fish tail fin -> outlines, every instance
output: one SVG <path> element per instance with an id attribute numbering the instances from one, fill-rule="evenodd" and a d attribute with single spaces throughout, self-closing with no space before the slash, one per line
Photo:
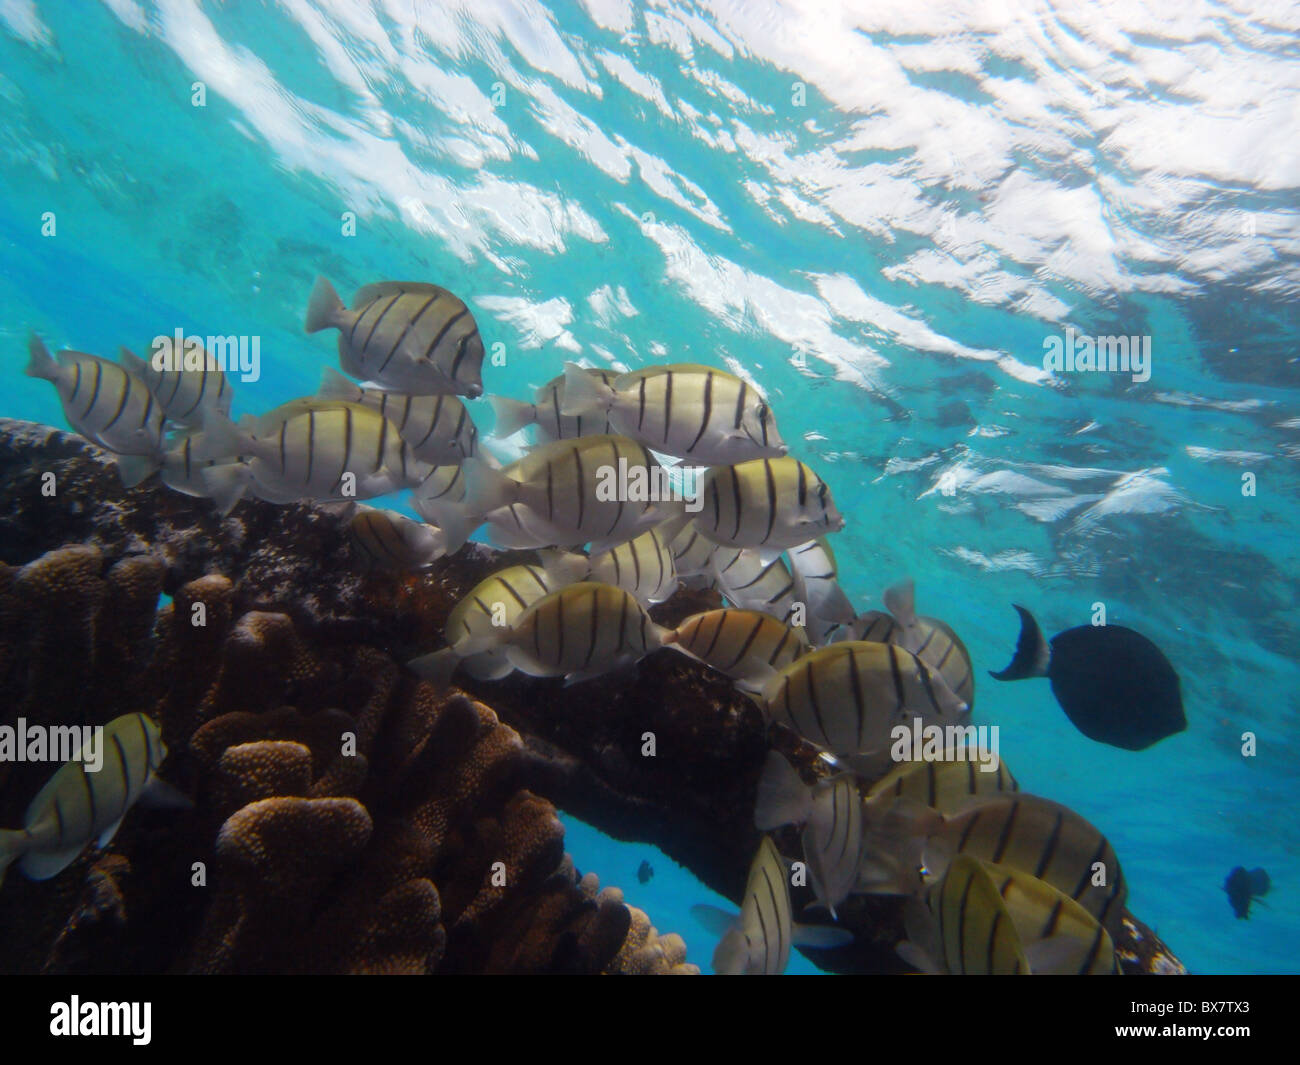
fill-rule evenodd
<path id="1" fill-rule="evenodd" d="M 789 761 L 773 749 L 768 754 L 758 782 L 754 817 L 755 827 L 762 831 L 768 831 L 787 824 L 798 824 L 807 821 L 812 809 L 811 789 L 805 784 Z"/>
<path id="2" fill-rule="evenodd" d="M 886 608 L 897 620 L 905 626 L 915 625 L 916 619 L 915 609 L 914 582 L 910 577 L 901 582 L 887 589 L 884 594 L 883 601 Z"/>
<path id="3" fill-rule="evenodd" d="M 359 398 L 360 386 L 351 379 L 331 367 L 325 367 L 322 372 L 319 386 L 316 394 L 319 399 L 337 399 L 355 403 Z"/>
<path id="4" fill-rule="evenodd" d="M 613 387 L 605 384 L 598 378 L 588 373 L 575 363 L 569 362 L 564 366 L 564 395 L 561 407 L 561 414 L 566 417 L 581 416 L 603 412 L 608 410 L 616 393 Z"/>
<path id="5" fill-rule="evenodd" d="M 435 527 L 441 532 L 444 555 L 452 555 L 459 551 L 467 541 L 471 532 L 481 523 L 478 519 L 478 514 L 465 504 L 445 504 L 437 509 L 436 520 L 426 519 L 426 523 Z M 414 501 L 413 506 L 424 517 L 420 509 L 419 501 Z"/>
<path id="6" fill-rule="evenodd" d="M 120 478 L 124 486 L 129 489 L 133 488 L 143 482 L 160 466 L 161 462 L 157 456 L 141 455 L 118 455 L 116 459 Z"/>
<path id="7" fill-rule="evenodd" d="M 504 439 L 511 436 L 537 421 L 537 411 L 534 404 L 499 396 L 490 396 L 489 401 L 495 416 L 493 435 L 496 439 Z"/>
<path id="8" fill-rule="evenodd" d="M 447 648 L 409 660 L 406 666 L 441 692 L 450 686 L 452 678 L 461 660 L 455 649 Z"/>
<path id="9" fill-rule="evenodd" d="M 25 853 L 28 833 L 22 830 L 0 830 L 0 885 L 3 884 L 8 867 Z"/>
<path id="10" fill-rule="evenodd" d="M 518 497 L 519 484 L 479 459 L 465 459 L 461 465 L 466 477 L 466 492 L 465 505 L 471 510 L 479 514 L 484 514 L 516 501 Z"/>
<path id="11" fill-rule="evenodd" d="M 1047 675 L 1050 662 L 1050 646 L 1044 638 L 1038 623 L 1027 609 L 1017 604 L 1013 604 L 1021 618 L 1021 629 L 1015 653 L 1010 664 L 1000 672 L 989 671 L 994 680 L 1010 681 Z"/>
<path id="12" fill-rule="evenodd" d="M 318 277 L 313 288 L 310 298 L 305 320 L 305 331 L 310 334 L 337 324 L 339 314 L 346 308 L 331 283 L 323 277 Z"/>
<path id="13" fill-rule="evenodd" d="M 225 414 L 215 409 L 204 410 L 201 432 L 194 437 L 191 449 L 192 458 L 202 462 L 217 459 L 232 459 L 251 451 L 252 441 L 246 424 L 236 424 Z"/>
<path id="14" fill-rule="evenodd" d="M 590 572 L 590 560 L 582 554 L 552 549 L 538 551 L 543 570 L 555 581 L 557 586 L 572 584 L 585 580 Z"/>
<path id="15" fill-rule="evenodd" d="M 205 468 L 201 473 L 208 495 L 218 507 L 219 512 L 223 517 L 228 514 L 245 494 L 248 482 L 248 467 L 242 463 L 231 463 Z"/>
<path id="16" fill-rule="evenodd" d="M 59 378 L 59 367 L 41 338 L 33 332 L 29 337 L 28 347 L 29 351 L 29 361 L 25 370 L 27 376 L 57 382 Z"/>

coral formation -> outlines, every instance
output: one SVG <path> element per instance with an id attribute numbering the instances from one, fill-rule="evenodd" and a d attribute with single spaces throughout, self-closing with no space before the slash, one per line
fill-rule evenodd
<path id="1" fill-rule="evenodd" d="M 0 890 L 0 969 L 7 971 L 386 972 L 687 972 L 683 939 L 659 934 L 618 892 L 576 872 L 565 853 L 557 806 L 616 836 L 653 842 L 721 893 L 738 900 L 758 837 L 752 821 L 755 785 L 769 743 L 756 708 L 722 679 L 669 652 L 641 666 L 636 684 L 618 678 L 571 687 L 519 675 L 489 685 L 458 679 L 464 693 L 437 693 L 397 663 L 438 646 L 443 623 L 460 596 L 492 570 L 531 556 L 470 546 L 419 574 L 362 573 L 339 519 L 324 509 L 246 502 L 223 520 L 205 503 L 149 483 L 126 492 L 102 451 L 67 434 L 17 422 L 0 422 L 0 690 L 8 694 L 0 725 L 17 716 L 96 724 L 133 709 L 153 714 L 171 751 L 163 776 L 196 798 L 194 811 L 135 810 L 106 853 L 90 849 L 64 875 L 42 885 L 11 876 Z M 857 942 L 816 960 L 837 971 L 903 972 L 895 953 L 901 905 L 897 899 L 860 897 L 840 911 Z M 0 764 L 0 825 L 17 825 L 49 767 Z M 1179 968 L 1157 937 L 1130 916 L 1118 946 L 1129 973 Z M 713 593 L 682 592 L 653 612 L 662 625 L 718 603 Z M 796 764 L 810 766 L 812 748 L 788 735 L 779 744 Z M 41 496 L 41 473 L 54 473 L 57 493 Z"/>

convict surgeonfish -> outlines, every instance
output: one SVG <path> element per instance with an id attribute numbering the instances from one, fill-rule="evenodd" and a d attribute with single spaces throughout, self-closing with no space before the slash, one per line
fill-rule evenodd
<path id="1" fill-rule="evenodd" d="M 488 397 L 496 416 L 493 436 L 502 440 L 530 425 L 536 424 L 541 441 L 571 439 L 586 435 L 603 435 L 616 433 L 603 412 L 595 415 L 566 417 L 561 412 L 564 395 L 565 374 L 561 374 L 536 391 L 534 404 L 501 397 Z M 620 375 L 615 371 L 592 368 L 582 371 L 606 386 Z"/>
<path id="2" fill-rule="evenodd" d="M 823 533 L 839 531 L 845 524 L 833 501 L 828 486 L 808 466 L 791 457 L 747 461 L 736 465 L 713 467 L 701 478 L 702 508 L 695 518 L 695 527 L 707 538 L 725 546 L 762 548 L 771 555 L 802 544 Z"/>
<path id="3" fill-rule="evenodd" d="M 407 663 L 412 670 L 441 689 L 447 685 L 458 666 L 463 665 L 469 674 L 479 680 L 496 680 L 510 674 L 514 669 L 501 648 L 503 639 L 525 609 L 556 588 L 541 566 L 517 565 L 500 570 L 477 584 L 451 611 L 444 628 L 444 634 L 449 646 L 439 651 L 416 658 Z"/>
<path id="4" fill-rule="evenodd" d="M 856 887 L 862 858 L 863 838 L 862 801 L 854 777 L 846 773 L 822 780 L 812 786 L 807 785 L 784 757 L 774 750 L 768 753 L 758 784 L 755 812 L 755 826 L 761 831 L 769 831 L 788 824 L 802 825 L 801 843 L 817 902 L 836 918 L 836 908 Z"/>
<path id="5" fill-rule="evenodd" d="M 455 464 L 480 454 L 477 429 L 464 402 L 450 394 L 416 395 L 364 388 L 331 368 L 325 368 L 316 398 L 356 403 L 371 408 L 390 420 L 396 427 L 416 458 L 434 465 Z"/>
<path id="6" fill-rule="evenodd" d="M 806 654 L 768 680 L 761 695 L 770 722 L 785 725 L 813 743 L 851 761 L 855 756 L 888 757 L 892 728 L 898 725 L 911 727 L 914 719 L 942 726 L 962 723 L 967 705 L 951 692 L 940 675 L 913 655 L 897 646 L 847 640 Z"/>
<path id="7" fill-rule="evenodd" d="M 122 365 L 148 387 L 161 408 L 166 419 L 186 428 L 196 429 L 201 427 L 207 411 L 212 410 L 226 415 L 231 407 L 233 392 L 226 375 L 204 349 L 197 353 L 193 368 L 155 369 L 153 363 L 122 347 L 119 354 Z"/>
<path id="8" fill-rule="evenodd" d="M 928 913 L 917 905 L 907 908 L 905 919 L 909 940 L 899 946 L 899 954 L 925 971 L 944 971 L 954 974 L 1114 975 L 1120 972 L 1111 937 L 1092 915 L 1051 885 L 1015 868 L 985 862 L 963 855 L 952 863 L 942 881 L 928 891 Z"/>
<path id="9" fill-rule="evenodd" d="M 148 457 L 153 463 L 138 463 L 122 477 L 134 476 L 141 480 L 156 468 L 162 456 L 164 422 L 162 409 L 145 383 L 117 363 L 89 354 L 68 350 L 60 351 L 56 362 L 38 336 L 32 334 L 29 340 L 29 362 L 25 370 L 28 376 L 48 380 L 56 386 L 69 425 L 89 441 L 119 454 Z"/>
<path id="10" fill-rule="evenodd" d="M 682 503 L 664 497 L 664 470 L 645 447 L 621 436 L 599 435 L 543 444 L 500 471 L 478 463 L 472 464 L 470 502 L 477 512 L 485 515 L 497 545 L 517 548 L 576 547 L 590 542 L 593 554 L 633 538 L 682 511 Z"/>
<path id="11" fill-rule="evenodd" d="M 952 691 L 973 708 L 974 676 L 971 658 L 963 642 L 946 623 L 933 618 L 918 616 L 914 611 L 914 584 L 909 579 L 885 591 L 885 603 L 892 613 L 872 611 L 855 618 L 848 627 L 851 639 L 895 644 L 915 654 L 942 675 Z"/>
<path id="12" fill-rule="evenodd" d="M 215 415 L 206 420 L 204 434 L 214 451 L 242 456 L 242 461 L 208 467 L 202 474 L 208 493 L 224 514 L 250 489 L 259 498 L 279 503 L 308 499 L 363 499 L 386 494 L 418 483 L 428 468 L 413 457 L 391 422 L 366 406 L 330 401 L 319 406 L 308 403 L 291 416 L 279 421 L 278 430 L 263 432 L 265 420 L 237 427 Z"/>
<path id="13" fill-rule="evenodd" d="M 1014 605 L 1021 618 L 1021 631 L 1013 660 L 1003 671 L 990 673 L 995 679 L 1007 681 L 1044 676 L 1049 678 L 1054 696 L 1073 724 L 1089 738 L 1127 750 L 1141 750 L 1186 729 L 1187 724 L 1181 696 L 1179 676 L 1156 644 L 1133 630 L 1117 625 L 1081 626 L 1061 632 L 1048 643 L 1031 613 L 1022 606 Z"/>
<path id="14" fill-rule="evenodd" d="M 794 599 L 804 604 L 806 616 L 804 623 L 810 642 L 815 646 L 823 646 L 835 639 L 838 632 L 854 620 L 857 612 L 838 583 L 839 569 L 827 537 L 823 536 L 788 550 L 790 569 L 794 582 Z"/>
<path id="15" fill-rule="evenodd" d="M 796 611 L 795 582 L 782 554 L 764 561 L 758 549 L 715 546 L 709 565 L 715 585 L 730 605 L 737 609 L 766 612 L 785 624 L 806 619 L 806 613 Z"/>
<path id="16" fill-rule="evenodd" d="M 928 837 L 923 854 L 930 877 L 940 877 L 958 853 L 1018 869 L 1044 880 L 1080 904 L 1114 936 L 1119 934 L 1128 889 L 1116 854 L 1106 838 L 1082 816 L 1067 807 L 1040 797 L 1016 793 L 978 798 L 964 810 L 944 818 L 943 828 Z"/>
<path id="17" fill-rule="evenodd" d="M 770 678 L 810 649 L 800 630 L 794 629 L 763 612 L 734 609 L 719 609 L 693 615 L 683 620 L 664 640 L 668 646 L 732 678 L 737 689 L 753 697 L 757 696 Z"/>
<path id="18" fill-rule="evenodd" d="M 558 551 L 543 551 L 539 553 L 544 567 L 554 576 L 558 585 L 590 581 L 617 586 L 627 591 L 646 607 L 668 600 L 679 587 L 669 543 L 687 522 L 687 515 L 681 514 L 624 543 L 590 556 Z"/>
<path id="19" fill-rule="evenodd" d="M 441 529 L 389 510 L 349 503 L 346 513 L 350 535 L 359 552 L 371 568 L 404 572 L 425 568 L 448 553 L 446 539 Z"/>
<path id="20" fill-rule="evenodd" d="M 606 384 L 571 362 L 566 365 L 561 411 L 565 416 L 606 416 L 615 431 L 667 455 L 703 465 L 727 465 L 765 457 L 780 457 L 788 450 L 777 432 L 773 414 L 763 397 L 740 378 L 720 370 L 697 364 L 676 364 L 652 367 L 624 374 Z"/>
<path id="21" fill-rule="evenodd" d="M 621 588 L 594 582 L 583 582 L 561 588 L 541 598 L 522 612 L 504 638 L 502 647 L 509 662 L 517 669 L 531 676 L 546 677 L 564 676 L 568 685 L 634 665 L 649 653 L 663 645 L 665 630 L 655 624 L 637 600 Z"/>
<path id="22" fill-rule="evenodd" d="M 209 491 L 202 472 L 213 466 L 238 462 L 238 456 L 216 458 L 206 457 L 202 431 L 186 431 L 173 438 L 160 460 L 153 456 L 119 455 L 117 462 L 123 482 L 129 486 L 141 482 L 157 468 L 161 481 L 171 489 L 190 496 L 207 498 Z"/>
<path id="23" fill-rule="evenodd" d="M 671 542 L 674 561 L 674 570 L 684 586 L 694 588 L 706 588 L 713 586 L 714 580 L 711 564 L 712 557 L 719 548 L 716 544 L 702 536 L 691 522 Z"/>
<path id="24" fill-rule="evenodd" d="M 148 789 L 164 790 L 154 775 L 167 754 L 157 725 L 142 713 L 131 713 L 117 718 L 103 726 L 98 771 L 88 771 L 83 751 L 59 768 L 27 807 L 22 830 L 0 830 L 0 883 L 10 865 L 16 861 L 20 870 L 32 880 L 50 879 L 73 863 L 92 840 L 102 849 L 111 841 L 127 812 Z"/>
<path id="25" fill-rule="evenodd" d="M 769 836 L 764 836 L 749 871 L 739 917 L 709 905 L 693 906 L 691 912 L 709 931 L 722 936 L 712 959 L 714 973 L 721 975 L 782 975 L 788 964 L 791 947 L 797 945 L 826 949 L 852 942 L 852 936 L 844 930 L 825 926 L 806 926 L 793 923 L 789 890 L 789 871 Z"/>
<path id="26" fill-rule="evenodd" d="M 942 758 L 903 762 L 871 785 L 865 796 L 866 803 L 881 810 L 897 799 L 916 801 L 943 814 L 954 814 L 968 807 L 972 798 L 1018 792 L 1018 784 L 1002 760 L 981 748 L 961 746 L 945 750 Z M 994 766 L 992 771 L 984 771 L 983 766 Z"/>
<path id="27" fill-rule="evenodd" d="M 412 282 L 381 282 L 358 289 L 349 311 L 326 278 L 318 278 L 312 293 L 304 326 L 309 334 L 327 328 L 338 328 L 340 364 L 347 374 L 390 390 L 414 395 L 453 394 L 477 397 L 483 393 L 481 368 L 485 350 L 473 315 L 458 297 L 437 285 Z"/>

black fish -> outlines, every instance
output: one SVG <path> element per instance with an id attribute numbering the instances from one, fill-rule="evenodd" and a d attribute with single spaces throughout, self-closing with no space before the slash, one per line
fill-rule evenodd
<path id="1" fill-rule="evenodd" d="M 1271 884 L 1269 876 L 1263 868 L 1258 868 L 1248 871 L 1239 865 L 1231 871 L 1225 881 L 1223 888 L 1227 894 L 1235 915 L 1239 919 L 1248 919 L 1250 906 L 1252 899 L 1267 894 Z"/>
<path id="2" fill-rule="evenodd" d="M 1021 631 L 1013 661 L 1000 673 L 990 671 L 993 678 L 1008 681 L 1040 676 L 1049 677 L 1054 695 L 1074 725 L 1085 735 L 1098 741 L 1129 750 L 1142 750 L 1164 738 L 1187 729 L 1178 677 L 1169 661 L 1154 643 L 1135 631 L 1118 625 L 1080 626 L 1060 633 L 1047 642 L 1029 610 L 1014 604 L 1021 618 Z"/>
<path id="3" fill-rule="evenodd" d="M 637 875 L 638 881 L 642 884 L 648 883 L 652 878 L 654 874 L 653 868 L 647 860 L 643 860 L 638 868 Z"/>

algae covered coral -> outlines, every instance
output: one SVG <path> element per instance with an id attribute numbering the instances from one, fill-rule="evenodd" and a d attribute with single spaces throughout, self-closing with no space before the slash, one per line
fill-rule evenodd
<path id="1" fill-rule="evenodd" d="M 152 485 L 125 490 L 108 455 L 68 434 L 12 420 L 0 425 L 0 665 L 5 721 L 100 723 L 137 709 L 154 715 L 172 752 L 163 775 L 195 800 L 192 811 L 137 809 L 105 851 L 90 849 L 60 877 L 42 884 L 11 875 L 0 889 L 0 967 L 12 972 L 685 972 L 685 944 L 567 861 L 556 806 L 618 836 L 653 841 L 710 885 L 739 900 L 756 842 L 752 799 L 768 745 L 761 716 L 729 683 L 679 656 L 661 651 L 632 684 L 623 678 L 577 686 L 518 675 L 441 694 L 397 664 L 433 645 L 451 608 L 472 584 L 515 557 L 472 546 L 416 575 L 363 572 L 341 519 L 324 509 L 248 501 L 224 519 L 203 502 Z M 838 913 L 856 941 L 818 960 L 839 971 L 899 971 L 900 900 L 853 895 Z M 1115 948 L 1126 972 L 1168 971 L 1178 964 L 1152 933 L 1127 914 Z M 15 824 L 49 766 L 0 765 L 0 816 Z M 710 592 L 680 592 L 654 613 L 665 626 L 717 602 Z M 821 772 L 814 749 L 788 734 L 777 745 L 808 772 Z M 639 757 L 645 732 L 655 733 L 658 757 Z"/>

